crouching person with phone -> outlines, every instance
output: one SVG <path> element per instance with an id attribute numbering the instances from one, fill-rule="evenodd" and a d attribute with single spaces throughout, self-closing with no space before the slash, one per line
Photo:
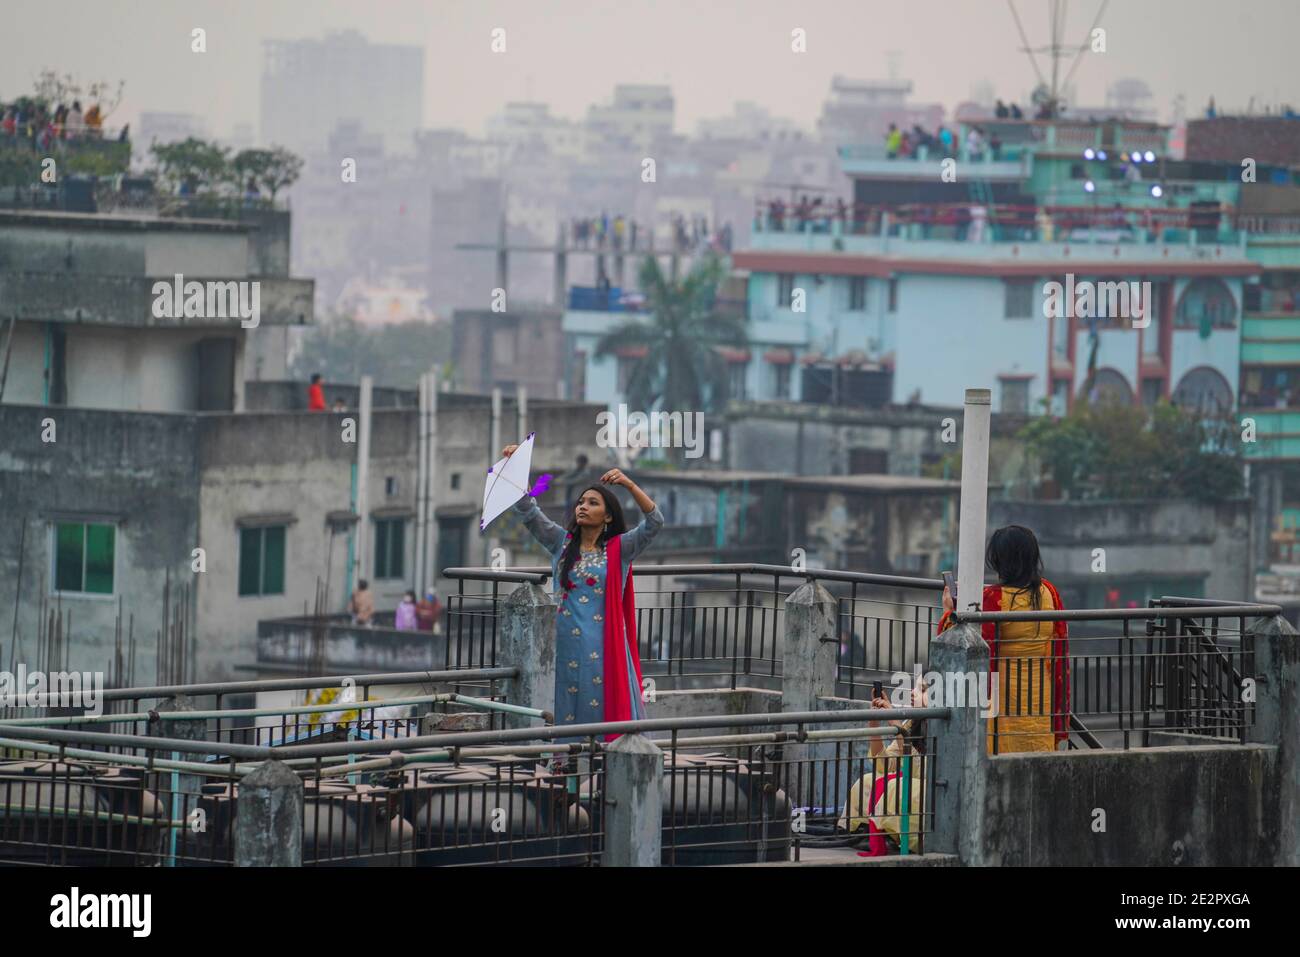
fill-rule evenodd
<path id="1" fill-rule="evenodd" d="M 924 763 L 926 730 L 924 720 L 910 719 L 887 722 L 898 731 L 886 747 L 878 735 L 868 739 L 871 769 L 850 790 L 843 813 L 837 823 L 837 830 L 852 834 L 867 831 L 868 849 L 862 856 L 884 856 L 900 854 L 902 834 L 908 834 L 909 852 L 916 852 L 922 828 L 922 812 L 924 805 Z M 887 709 L 893 707 L 878 681 L 873 689 L 872 708 Z M 911 698 L 913 707 L 925 707 L 925 694 L 921 686 L 913 689 Z M 871 721 L 868 726 L 879 727 L 880 721 Z"/>

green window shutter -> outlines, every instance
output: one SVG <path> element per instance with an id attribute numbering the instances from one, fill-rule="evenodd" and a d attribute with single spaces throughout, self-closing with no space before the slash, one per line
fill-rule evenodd
<path id="1" fill-rule="evenodd" d="M 85 525 L 79 523 L 61 523 L 56 526 L 55 589 L 59 591 L 81 592 L 83 588 L 83 582 Z"/>
<path id="2" fill-rule="evenodd" d="M 115 526 L 103 524 L 86 525 L 85 554 L 85 591 L 89 593 L 112 595 L 114 586 L 115 548 Z"/>
<path id="3" fill-rule="evenodd" d="M 391 523 L 392 528 L 390 538 L 390 577 L 397 579 L 404 578 L 404 538 L 405 520 L 397 519 Z"/>
<path id="4" fill-rule="evenodd" d="M 262 528 L 242 528 L 240 532 L 239 577 L 238 592 L 240 596 L 256 595 L 260 593 Z"/>
<path id="5" fill-rule="evenodd" d="M 387 521 L 380 520 L 375 522 L 374 578 L 379 579 L 385 579 L 390 577 L 388 571 L 389 525 Z"/>
<path id="6" fill-rule="evenodd" d="M 263 528 L 263 562 L 262 595 L 284 594 L 286 527 L 281 526 Z"/>

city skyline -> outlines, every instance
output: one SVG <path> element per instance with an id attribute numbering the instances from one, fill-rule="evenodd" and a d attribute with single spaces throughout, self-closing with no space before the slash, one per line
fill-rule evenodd
<path id="1" fill-rule="evenodd" d="M 478 136 L 507 102 L 543 101 L 557 117 L 582 121 L 590 105 L 606 101 L 619 83 L 666 83 L 674 90 L 676 133 L 694 134 L 700 121 L 732 114 L 738 101 L 749 101 L 811 133 L 835 75 L 882 80 L 894 72 L 913 83 L 912 100 L 941 103 L 949 114 L 986 82 L 998 97 L 1024 102 L 1037 81 L 1006 4 L 931 3 L 929 16 L 916 7 L 871 9 L 828 0 L 810 4 L 721 2 L 702 10 L 680 3 L 621 2 L 616 9 L 581 0 L 564 3 L 559 15 L 507 1 L 476 4 L 393 2 L 377 10 L 336 2 L 313 4 L 310 23 L 292 2 L 215 4 L 200 0 L 186 5 L 110 2 L 79 6 L 101 26 L 94 30 L 64 31 L 57 46 L 40 42 L 45 10 L 24 0 L 11 11 L 10 23 L 34 41 L 11 51 L 0 65 L 0 90 L 6 97 L 26 93 L 44 68 L 71 74 L 82 82 L 125 80 L 125 97 L 109 125 L 138 124 L 141 112 L 187 112 L 205 116 L 209 132 L 224 137 L 242 123 L 260 128 L 259 96 L 265 41 L 321 38 L 332 31 L 357 30 L 370 42 L 417 45 L 424 50 L 423 128 L 456 128 Z M 1211 95 L 1223 112 L 1292 101 L 1286 41 L 1300 24 L 1300 7 L 1268 0 L 1225 16 L 1206 0 L 1108 4 L 1101 25 L 1108 31 L 1105 54 L 1085 53 L 1071 81 L 1080 104 L 1101 104 L 1111 83 L 1131 76 L 1147 81 L 1159 119 L 1169 122 L 1175 95 L 1183 94 L 1188 115 L 1199 115 Z M 1033 46 L 1048 42 L 1047 5 L 1021 0 L 1015 5 Z M 1070 43 L 1084 41 L 1101 3 L 1071 4 L 1065 34 Z M 190 30 L 206 30 L 207 52 L 190 52 Z M 791 30 L 806 30 L 807 53 L 791 53 Z M 505 29 L 506 52 L 490 52 L 493 28 Z M 919 26 L 945 24 L 922 35 Z M 862 33 L 844 28 L 860 21 Z"/>

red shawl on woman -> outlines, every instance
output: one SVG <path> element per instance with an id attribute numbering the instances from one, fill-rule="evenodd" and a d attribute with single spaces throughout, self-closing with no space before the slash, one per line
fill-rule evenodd
<path id="1" fill-rule="evenodd" d="M 606 543 L 605 601 L 604 620 L 604 678 L 605 690 L 604 717 L 607 722 L 634 720 L 633 688 L 639 695 L 642 682 L 636 633 L 633 577 L 629 568 L 626 592 L 622 588 L 621 536 L 613 536 Z M 604 740 L 613 741 L 619 734 L 607 734 Z M 635 675 L 629 673 L 629 658 Z"/>
<path id="2" fill-rule="evenodd" d="M 1058 743 L 1068 739 L 1070 731 L 1070 704 L 1068 630 L 1065 620 L 1058 620 L 1053 623 L 1052 664 L 1053 688 L 1052 723 L 1055 738 Z M 1002 586 L 986 586 L 983 591 L 981 611 L 1002 611 Z M 982 636 L 990 648 L 990 660 L 996 661 L 998 654 L 998 630 L 996 622 L 982 622 L 981 627 Z M 1041 582 L 1047 589 L 1057 610 L 1063 610 L 1063 605 L 1057 589 L 1045 579 Z M 939 622 L 937 631 L 942 632 L 950 625 L 951 612 L 945 612 Z"/>

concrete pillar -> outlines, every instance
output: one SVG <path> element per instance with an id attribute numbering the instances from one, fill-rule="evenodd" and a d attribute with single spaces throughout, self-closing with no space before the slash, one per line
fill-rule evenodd
<path id="1" fill-rule="evenodd" d="M 370 513 L 369 494 L 370 441 L 373 398 L 373 377 L 363 375 L 360 381 L 359 422 L 357 440 L 357 475 L 356 488 L 358 521 L 355 529 L 354 580 L 369 578 L 369 558 L 368 551 L 370 540 L 369 517 Z"/>
<path id="2" fill-rule="evenodd" d="M 567 249 L 569 244 L 564 223 L 560 223 L 557 228 L 557 238 L 554 265 L 554 303 L 557 308 L 562 310 L 567 308 Z"/>
<path id="3" fill-rule="evenodd" d="M 987 718 L 980 717 L 979 709 L 973 702 L 957 708 L 950 702 L 943 702 L 952 708 L 952 718 L 928 722 L 927 729 L 936 749 L 928 760 L 932 762 L 935 786 L 935 815 L 932 833 L 926 837 L 927 852 L 956 854 L 964 865 L 983 864 L 983 835 L 985 798 L 989 759 L 987 753 Z M 951 627 L 932 640 L 929 649 L 929 670 L 945 676 L 945 687 L 950 686 L 946 676 L 952 674 L 975 674 L 981 683 L 987 681 L 990 662 L 989 648 L 983 639 L 978 625 L 964 624 Z"/>
<path id="4" fill-rule="evenodd" d="M 1286 619 L 1279 616 L 1260 623 L 1254 632 L 1255 662 L 1255 720 L 1248 733 L 1250 742 L 1276 746 L 1278 750 L 1279 782 L 1278 810 L 1279 814 L 1279 839 L 1276 866 L 1300 866 L 1300 740 L 1296 737 L 1300 724 L 1300 635 Z"/>
<path id="5" fill-rule="evenodd" d="M 557 607 L 553 599 L 537 584 L 522 584 L 503 601 L 497 657 L 499 667 L 513 667 L 519 669 L 518 677 L 505 682 L 508 703 L 542 710 L 553 714 L 556 659 L 555 635 Z M 506 726 L 531 727 L 532 720 L 522 716 L 504 715 Z"/>
<path id="6" fill-rule="evenodd" d="M 810 579 L 792 593 L 785 600 L 785 618 L 781 709 L 783 713 L 827 710 L 822 698 L 834 696 L 839 641 L 836 599 L 819 583 Z M 805 769 L 800 776 L 793 763 L 827 758 L 834 755 L 834 744 L 795 744 L 784 747 L 785 760 L 791 762 L 790 773 L 808 783 L 809 790 L 803 794 L 790 796 L 799 804 L 809 799 L 814 806 L 825 806 L 826 788 L 834 789 L 833 775 L 822 775 L 817 767 Z M 815 730 L 811 725 L 804 730 Z"/>
<path id="7" fill-rule="evenodd" d="M 269 759 L 242 779 L 238 786 L 238 802 L 235 826 L 235 865 L 239 867 L 302 867 L 302 836 L 304 801 L 303 783 L 284 763 Z"/>
<path id="8" fill-rule="evenodd" d="M 962 446 L 962 466 L 959 521 L 957 585 L 959 596 L 956 607 L 960 609 L 980 608 L 982 601 L 987 513 L 988 467 L 990 433 L 991 391 L 986 389 L 966 389 L 965 394 Z"/>
<path id="9" fill-rule="evenodd" d="M 507 225 L 506 214 L 503 210 L 498 225 L 498 238 L 496 254 L 496 286 L 504 292 L 508 287 L 508 266 Z"/>
<path id="10" fill-rule="evenodd" d="M 192 712 L 198 710 L 188 696 L 181 694 L 165 700 L 151 711 L 159 717 L 150 717 L 147 727 L 147 736 L 198 741 L 206 740 L 205 734 L 207 722 L 203 720 L 167 718 L 168 713 Z M 176 806 L 167 808 L 168 812 L 185 815 L 197 807 L 197 797 L 204 782 L 201 775 L 160 771 L 165 790 L 184 796 Z M 175 755 L 160 752 L 159 756 L 183 761 L 204 762 L 208 756 L 197 752 L 181 752 Z"/>
<path id="11" fill-rule="evenodd" d="M 661 862 L 663 799 L 662 791 L 663 751 L 641 734 L 624 734 L 605 749 L 605 843 L 601 863 L 602 867 L 659 867 Z"/>

